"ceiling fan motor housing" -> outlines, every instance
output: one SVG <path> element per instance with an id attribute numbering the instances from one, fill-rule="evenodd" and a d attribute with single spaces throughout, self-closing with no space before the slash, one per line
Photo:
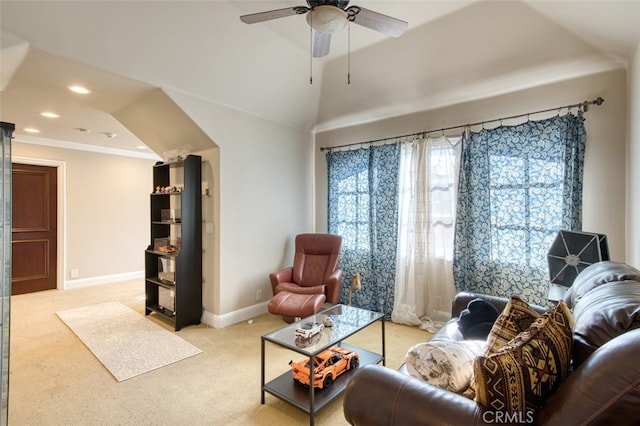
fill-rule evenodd
<path id="1" fill-rule="evenodd" d="M 317 6 L 325 5 L 329 5 L 338 7 L 342 9 L 344 9 L 348 6 L 349 2 L 348 0 L 307 0 L 307 3 L 311 9 L 312 9 Z"/>
<path id="2" fill-rule="evenodd" d="M 328 54 L 332 33 L 342 29 L 350 22 L 397 38 L 409 28 L 407 22 L 358 6 L 347 7 L 351 3 L 347 0 L 306 0 L 307 6 L 299 6 L 289 7 L 248 14 L 240 16 L 241 21 L 248 24 L 252 24 L 295 15 L 306 15 L 307 22 L 316 32 L 315 40 L 313 44 L 313 57 L 321 57 Z"/>

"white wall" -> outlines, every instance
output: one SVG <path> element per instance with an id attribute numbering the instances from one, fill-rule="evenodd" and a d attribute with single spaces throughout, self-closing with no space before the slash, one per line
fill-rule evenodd
<path id="1" fill-rule="evenodd" d="M 626 191 L 626 155 L 627 79 L 625 70 L 618 70 L 530 89 L 491 98 L 403 116 L 377 122 L 320 133 L 316 135 L 316 203 L 316 228 L 320 231 L 327 229 L 327 194 L 326 161 L 324 153 L 319 153 L 319 147 L 351 143 L 476 122 L 591 100 L 601 95 L 606 101 L 601 107 L 594 106 L 586 113 L 587 145 L 585 164 L 583 203 L 583 230 L 607 234 L 612 260 L 625 261 L 627 244 L 625 227 Z"/>
<path id="2" fill-rule="evenodd" d="M 628 79 L 629 83 L 629 132 L 627 166 L 628 173 L 627 178 L 628 185 L 627 190 L 628 203 L 627 210 L 627 262 L 636 267 L 640 268 L 640 168 L 636 165 L 640 165 L 640 44 L 639 42 L 631 59 Z"/>
<path id="3" fill-rule="evenodd" d="M 61 210 L 64 219 L 62 233 L 62 270 L 60 275 L 63 282 L 58 282 L 58 288 L 68 288 L 130 278 L 134 276 L 144 276 L 144 251 L 149 243 L 149 195 L 152 190 L 152 166 L 156 160 L 143 159 L 44 146 L 20 142 L 19 137 L 12 142 L 12 157 L 24 159 L 35 164 L 40 160 L 59 163 L 66 171 L 66 178 L 61 184 L 65 199 Z M 79 275 L 77 279 L 70 279 L 70 269 L 78 269 Z"/>
<path id="4" fill-rule="evenodd" d="M 211 196 L 203 198 L 203 289 L 204 321 L 210 325 L 222 327 L 264 312 L 271 293 L 268 274 L 282 267 L 290 265 L 293 259 L 293 239 L 297 233 L 313 231 L 312 162 L 312 145 L 309 133 L 284 126 L 184 94 L 167 90 L 169 94 L 215 143 L 212 147 L 193 153 L 203 156 L 203 180 L 209 187 Z M 148 204 L 152 185 L 152 166 L 156 160 L 144 160 L 22 143 L 13 141 L 14 156 L 54 160 L 65 162 L 67 173 L 65 278 L 69 283 L 69 269 L 79 269 L 79 280 L 91 284 L 124 274 L 144 276 L 144 250 L 149 243 Z M 207 233 L 206 223 L 213 225 L 213 233 Z M 262 300 L 255 300 L 258 289 L 262 294 Z"/>
<path id="5" fill-rule="evenodd" d="M 251 310 L 254 305 L 267 302 L 272 296 L 268 275 L 283 266 L 290 265 L 293 259 L 293 240 L 296 234 L 312 230 L 312 168 L 309 160 L 312 151 L 309 133 L 281 125 L 186 94 L 166 89 L 167 93 L 213 141 L 217 146 L 219 169 L 213 171 L 214 186 L 220 191 L 208 202 L 219 203 L 218 217 L 214 217 L 216 234 L 210 244 L 220 252 L 206 254 L 205 263 L 217 256 L 219 264 L 212 291 L 205 289 L 205 320 L 219 326 L 227 325 L 259 311 L 266 312 L 266 306 L 261 306 L 259 310 Z M 262 300 L 256 301 L 256 290 L 262 290 Z"/>

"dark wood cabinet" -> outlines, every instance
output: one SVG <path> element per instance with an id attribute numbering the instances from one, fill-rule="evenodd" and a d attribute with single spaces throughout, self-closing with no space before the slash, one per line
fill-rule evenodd
<path id="1" fill-rule="evenodd" d="M 176 332 L 186 325 L 200 324 L 202 314 L 202 211 L 201 156 L 189 155 L 182 161 L 155 164 L 153 168 L 153 191 L 150 196 L 150 244 L 145 252 L 145 270 L 146 314 L 160 315 L 174 323 Z"/>

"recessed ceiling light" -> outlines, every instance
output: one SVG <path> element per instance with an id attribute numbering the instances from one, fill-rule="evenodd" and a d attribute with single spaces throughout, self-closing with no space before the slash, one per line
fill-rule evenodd
<path id="1" fill-rule="evenodd" d="M 24 131 L 30 133 L 40 133 L 40 130 L 35 128 L 29 127 L 25 128 L 23 128 Z"/>
<path id="2" fill-rule="evenodd" d="M 82 94 L 90 94 L 91 92 L 92 91 L 82 86 L 76 85 L 71 85 L 73 86 L 68 86 L 68 89 L 75 93 Z"/>
<path id="3" fill-rule="evenodd" d="M 43 111 L 45 112 L 41 112 L 40 115 L 47 118 L 58 118 L 61 116 L 53 112 L 47 111 Z"/>
<path id="4" fill-rule="evenodd" d="M 142 150 L 146 150 L 147 148 L 147 147 L 143 145 L 140 145 L 136 146 L 137 149 Z"/>
<path id="5" fill-rule="evenodd" d="M 111 138 L 115 138 L 117 135 L 117 134 L 109 132 L 100 132 L 103 134 L 107 137 L 111 139 Z"/>
<path id="6" fill-rule="evenodd" d="M 91 131 L 90 129 L 82 128 L 74 128 L 77 130 L 83 133 L 90 133 Z"/>

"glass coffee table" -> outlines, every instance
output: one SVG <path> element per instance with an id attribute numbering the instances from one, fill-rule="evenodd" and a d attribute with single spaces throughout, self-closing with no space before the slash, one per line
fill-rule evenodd
<path id="1" fill-rule="evenodd" d="M 312 386 L 306 387 L 294 381 L 291 368 L 279 376 L 265 383 L 265 342 L 270 342 L 278 346 L 283 347 L 307 357 L 312 358 L 329 348 L 336 345 L 355 351 L 359 354 L 360 366 L 371 364 L 385 363 L 385 322 L 383 314 L 365 309 L 343 305 L 335 305 L 316 314 L 264 335 L 261 338 L 261 403 L 265 404 L 265 391 L 309 413 L 310 417 L 310 424 L 313 425 L 315 413 L 335 398 L 344 390 L 354 371 L 348 371 L 338 376 L 330 386 L 324 389 L 316 389 Z M 346 343 L 343 341 L 378 321 L 381 323 L 381 353 L 372 352 Z M 312 322 L 323 324 L 327 317 L 331 318 L 332 326 L 324 328 L 320 333 L 308 338 L 300 337 L 295 335 L 295 330 L 305 323 Z M 312 370 L 309 377 L 313 377 Z"/>

